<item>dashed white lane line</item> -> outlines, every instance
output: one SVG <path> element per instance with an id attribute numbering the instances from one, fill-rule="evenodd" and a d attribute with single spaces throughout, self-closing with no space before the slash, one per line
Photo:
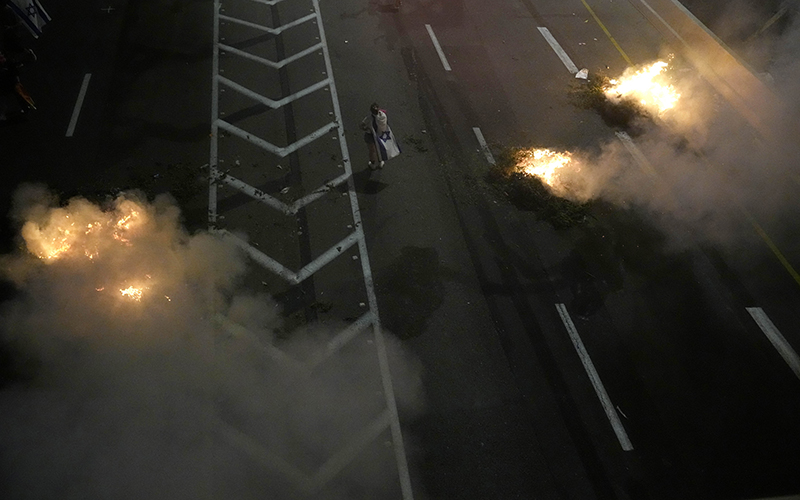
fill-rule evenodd
<path id="1" fill-rule="evenodd" d="M 633 447 L 610 399 L 595 368 L 591 359 L 564 304 L 558 303 L 556 308 L 584 367 L 616 435 L 621 446 L 624 451 L 632 451 Z"/>
<path id="2" fill-rule="evenodd" d="M 446 57 L 432 28 L 428 23 L 425 26 L 427 30 L 437 52 L 445 70 L 447 71 L 451 71 L 450 65 Z"/>
<path id="3" fill-rule="evenodd" d="M 578 72 L 578 68 L 566 53 L 546 27 L 538 27 L 539 31 L 563 63 L 570 73 L 575 74 Z"/>
<path id="4" fill-rule="evenodd" d="M 629 153 L 640 166 L 644 172 L 653 177 L 657 177 L 658 175 L 656 171 L 652 165 L 627 133 L 623 131 L 614 132 Z"/>
<path id="5" fill-rule="evenodd" d="M 473 131 L 486 158 L 488 162 L 492 165 L 496 164 L 495 160 L 488 146 L 480 128 L 478 127 L 473 127 Z"/>
<path id="6" fill-rule="evenodd" d="M 81 110 L 88 86 L 91 77 L 91 73 L 87 73 L 84 77 L 73 111 L 66 133 L 66 137 L 72 137 L 74 133 Z"/>
<path id="7" fill-rule="evenodd" d="M 750 307 L 746 309 L 753 319 L 797 377 L 800 379 L 800 358 L 797 353 L 771 321 L 761 307 Z"/>

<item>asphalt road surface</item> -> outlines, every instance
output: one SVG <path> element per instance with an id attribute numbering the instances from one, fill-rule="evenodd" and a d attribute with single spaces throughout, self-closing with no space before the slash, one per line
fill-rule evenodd
<path id="1" fill-rule="evenodd" d="M 752 79 L 778 97 L 739 94 L 744 81 L 713 80 L 720 45 L 669 0 L 405 0 L 397 13 L 387 0 L 321 0 L 321 21 L 325 28 L 382 325 L 421 362 L 425 411 L 401 420 L 415 499 L 763 498 L 800 495 L 800 365 L 798 212 L 791 125 L 783 115 L 764 115 L 773 101 L 790 110 L 797 100 L 786 65 L 791 8 L 774 20 L 780 4 L 709 9 L 706 1 L 685 4 L 741 54 L 735 71 L 771 72 Z M 0 212 L 10 212 L 12 193 L 21 182 L 43 182 L 66 197 L 80 195 L 96 198 L 125 189 L 173 193 L 190 231 L 206 228 L 211 99 L 213 1 L 118 1 L 46 5 L 53 20 L 33 45 L 39 61 L 23 68 L 22 78 L 39 109 L 24 122 L 0 128 L 0 160 L 3 170 Z M 492 159 L 514 145 L 581 151 L 614 167 L 598 180 L 606 186 L 582 222 L 560 229 L 534 211 L 521 209 L 488 179 Z M 630 129 L 570 98 L 570 89 L 582 88 L 572 72 L 582 68 L 612 76 L 673 53 L 691 87 L 682 97 L 701 95 L 686 112 L 704 115 L 688 128 L 665 119 Z M 270 290 L 296 323 L 353 316 L 336 302 L 320 313 L 321 293 L 346 297 L 355 278 L 342 270 L 307 284 Z M 384 107 L 405 151 L 381 170 L 370 171 L 359 124 L 374 100 Z M 256 227 L 258 214 L 231 215 L 241 229 L 274 240 L 309 227 L 288 255 L 299 260 L 334 236 L 311 211 L 288 226 Z M 283 163 L 295 173 L 262 189 L 275 193 L 315 178 L 313 159 L 321 151 Z M 263 83 L 274 98 L 299 91 L 312 65 Z M 289 31 L 258 40 L 288 54 L 306 42 Z M 2 223 L 2 251 L 15 249 L 17 228 L 9 219 Z M 289 22 L 300 0 L 286 0 L 271 8 Z M 297 104 L 298 130 L 315 108 Z M 85 94 L 72 135 L 67 135 L 84 84 Z M 220 202 L 234 214 L 241 201 L 233 196 Z M 726 24 L 746 11 L 747 23 Z M 258 114 L 252 109 L 236 117 L 243 120 Z M 239 0 L 224 6 L 235 13 Z"/>

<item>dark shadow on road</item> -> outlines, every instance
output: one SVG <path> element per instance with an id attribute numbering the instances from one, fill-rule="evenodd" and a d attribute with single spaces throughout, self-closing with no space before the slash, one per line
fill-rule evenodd
<path id="1" fill-rule="evenodd" d="M 382 322 L 385 327 L 401 340 L 418 336 L 425 332 L 428 319 L 442 305 L 445 292 L 443 281 L 444 269 L 440 266 L 438 252 L 432 248 L 405 247 L 392 263 L 377 274 L 375 281 L 375 288 Z"/>
<path id="2" fill-rule="evenodd" d="M 380 171 L 374 171 L 367 168 L 353 173 L 354 184 L 356 192 L 360 194 L 373 195 L 378 194 L 388 186 L 388 184 L 377 180 L 380 176 Z"/>

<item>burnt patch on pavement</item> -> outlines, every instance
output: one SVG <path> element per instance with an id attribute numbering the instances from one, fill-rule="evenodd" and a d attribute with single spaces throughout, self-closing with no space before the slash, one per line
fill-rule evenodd
<path id="1" fill-rule="evenodd" d="M 443 270 L 440 264 L 438 252 L 432 248 L 405 247 L 397 258 L 386 268 L 377 274 L 375 284 L 382 322 L 385 328 L 401 339 L 413 338 L 425 332 L 428 320 L 437 309 L 442 305 L 445 293 L 443 282 Z"/>

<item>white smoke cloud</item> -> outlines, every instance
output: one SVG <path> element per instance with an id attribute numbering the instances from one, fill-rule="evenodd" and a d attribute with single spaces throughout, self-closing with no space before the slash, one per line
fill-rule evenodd
<path id="1" fill-rule="evenodd" d="M 694 70 L 678 54 L 676 70 L 670 74 L 670 81 L 681 95 L 675 108 L 665 111 L 651 123 L 637 122 L 634 141 L 658 176 L 651 176 L 649 166 L 640 164 L 615 137 L 601 147 L 599 153 L 572 152 L 581 162 L 580 172 L 567 172 L 564 179 L 571 189 L 570 197 L 578 201 L 601 200 L 627 208 L 638 208 L 647 218 L 677 240 L 739 246 L 746 241 L 755 241 L 749 220 L 766 221 L 782 217 L 792 219 L 797 212 L 796 189 L 800 179 L 796 166 L 800 160 L 800 146 L 796 138 L 800 105 L 800 63 L 800 24 L 796 20 L 779 35 L 766 35 L 750 44 L 763 46 L 748 55 L 759 54 L 759 66 L 769 66 L 769 76 L 764 88 L 775 94 L 778 106 L 768 106 L 771 96 L 750 96 L 749 103 L 763 101 L 765 106 L 751 111 L 759 115 L 763 128 L 755 129 Z M 753 24 L 753 19 L 743 20 L 739 17 L 738 23 Z"/>
<path id="2" fill-rule="evenodd" d="M 206 232 L 189 235 L 180 225 L 180 212 L 167 196 L 149 202 L 137 193 L 125 193 L 101 206 L 77 197 L 62 205 L 42 186 L 27 186 L 17 191 L 13 215 L 21 226 L 21 252 L 1 258 L 5 276 L 19 291 L 14 299 L 1 305 L 0 340 L 14 352 L 14 366 L 27 366 L 31 378 L 11 381 L 0 392 L 0 492 L 1 498 L 302 498 L 305 490 L 279 465 L 285 461 L 309 477 L 383 411 L 384 403 L 375 347 L 361 335 L 314 370 L 303 369 L 298 362 L 283 363 L 268 355 L 273 346 L 300 360 L 318 352 L 341 325 L 311 325 L 279 345 L 272 333 L 281 326 L 281 309 L 270 297 L 248 294 L 238 287 L 248 265 L 237 248 Z M 330 481 L 319 484 L 313 498 L 350 498 L 357 489 L 373 499 L 396 487 L 397 474 L 385 432 Z M 412 414 L 420 409 L 420 378 L 418 365 L 394 340 L 388 342 L 399 407 Z M 141 290 L 141 297 L 122 294 L 129 286 Z"/>

